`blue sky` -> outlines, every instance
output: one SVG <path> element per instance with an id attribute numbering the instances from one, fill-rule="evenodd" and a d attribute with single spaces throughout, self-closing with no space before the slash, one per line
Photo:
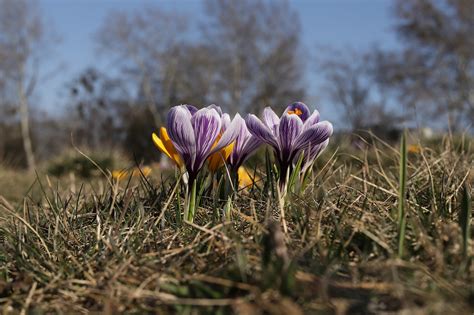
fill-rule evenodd
<path id="1" fill-rule="evenodd" d="M 146 5 L 156 5 L 166 10 L 171 10 L 189 14 L 197 19 L 202 15 L 202 6 L 200 0 L 59 0 L 39 0 L 40 6 L 48 22 L 50 22 L 61 40 L 51 53 L 51 57 L 46 68 L 54 69 L 61 65 L 61 71 L 50 79 L 39 89 L 38 94 L 42 107 L 49 110 L 60 108 L 64 101 L 61 92 L 68 81 L 88 66 L 105 66 L 106 58 L 98 55 L 94 42 L 94 34 L 102 24 L 108 13 L 113 10 L 132 11 Z M 345 48 L 364 49 L 375 43 L 383 47 L 393 47 L 397 45 L 395 36 L 392 30 L 393 22 L 390 13 L 391 0 L 290 0 L 290 4 L 299 14 L 302 26 L 302 38 L 305 48 L 309 50 L 309 55 L 316 55 L 319 46 L 328 46 L 336 48 Z M 310 95 L 320 87 L 320 79 L 314 66 L 309 66 L 308 82 Z M 331 110 L 330 104 L 320 104 L 320 111 L 326 109 L 331 117 L 336 114 Z"/>

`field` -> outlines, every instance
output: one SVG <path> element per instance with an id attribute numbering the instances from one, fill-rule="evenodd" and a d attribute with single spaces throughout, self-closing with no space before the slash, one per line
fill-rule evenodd
<path id="1" fill-rule="evenodd" d="M 334 141 L 319 158 L 306 190 L 299 194 L 290 194 L 285 210 L 289 233 L 284 233 L 278 220 L 280 213 L 272 179 L 257 156 L 252 160 L 260 179 L 258 183 L 241 191 L 230 209 L 230 218 L 224 219 L 221 212 L 227 201 L 203 195 L 193 223 L 176 220 L 182 205 L 181 191 L 172 172 L 114 180 L 107 169 L 98 170 L 94 180 L 72 180 L 70 174 L 57 178 L 46 175 L 46 171 L 30 174 L 0 169 L 0 308 L 4 314 L 88 313 L 225 314 L 363 314 L 383 313 L 418 314 L 472 314 L 474 310 L 474 246 L 471 229 L 474 153 L 474 141 L 467 137 L 443 136 L 430 141 L 416 141 L 409 146 L 391 145 L 374 138 L 365 150 L 356 150 Z"/>

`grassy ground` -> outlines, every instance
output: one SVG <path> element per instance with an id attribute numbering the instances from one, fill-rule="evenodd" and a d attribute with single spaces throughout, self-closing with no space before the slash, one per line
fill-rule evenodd
<path id="1" fill-rule="evenodd" d="M 0 197 L 0 308 L 3 312 L 58 313 L 168 313 L 307 314 L 433 313 L 470 314 L 474 311 L 474 246 L 469 228 L 472 209 L 469 203 L 472 194 L 474 154 L 471 141 L 453 141 L 447 137 L 407 154 L 406 191 L 400 195 L 400 150 L 378 141 L 367 151 L 352 152 L 331 147 L 319 160 L 310 185 L 302 195 L 291 195 L 286 208 L 289 232 L 285 235 L 277 222 L 280 210 L 268 184 L 241 192 L 233 206 L 231 222 L 217 219 L 216 212 L 221 213 L 224 202 L 204 198 L 194 223 L 177 224 L 176 215 L 180 198 L 171 179 L 163 183 L 157 179 L 111 182 L 104 180 L 100 187 L 77 185 L 73 191 L 63 182 L 57 186 L 40 177 L 42 197 L 39 201 L 27 198 L 21 203 Z M 261 173 L 264 183 L 267 174 Z"/>

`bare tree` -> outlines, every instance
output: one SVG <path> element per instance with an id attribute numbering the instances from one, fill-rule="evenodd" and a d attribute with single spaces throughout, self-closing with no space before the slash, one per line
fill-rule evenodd
<path id="1" fill-rule="evenodd" d="M 124 86 L 123 80 L 112 78 L 94 68 L 88 68 L 82 72 L 67 85 L 70 93 L 71 109 L 67 118 L 71 122 L 69 130 L 73 135 L 75 143 L 86 146 L 90 149 L 97 150 L 105 146 L 112 147 L 120 145 L 124 141 L 123 129 L 124 121 L 123 123 L 124 114 L 133 105 L 126 100 L 130 99 Z"/>
<path id="2" fill-rule="evenodd" d="M 94 68 L 88 68 L 83 71 L 68 84 L 69 94 L 71 102 L 67 115 L 63 117 L 62 121 L 68 121 L 67 134 L 73 134 L 74 143 L 88 148 L 88 149 L 104 151 L 106 149 L 117 150 L 126 153 L 129 157 L 138 161 L 149 161 L 156 160 L 157 150 L 150 143 L 150 134 L 157 130 L 153 116 L 148 107 L 144 106 L 138 106 L 128 94 L 126 87 L 126 80 L 109 75 Z"/>
<path id="3" fill-rule="evenodd" d="M 472 124 L 474 119 L 474 1 L 468 0 L 444 0 L 440 1 L 420 0 L 396 0 L 394 7 L 394 14 L 397 19 L 396 30 L 401 39 L 402 49 L 391 51 L 380 51 L 374 54 L 374 59 L 379 63 L 378 81 L 391 89 L 401 102 L 435 118 L 445 118 L 447 113 L 451 127 L 455 129 L 461 125 L 463 121 Z"/>
<path id="4" fill-rule="evenodd" d="M 370 98 L 371 86 L 367 79 L 367 66 L 363 57 L 359 54 L 351 53 L 343 57 L 341 53 L 332 51 L 319 63 L 318 72 L 324 73 L 326 81 L 324 89 L 327 93 L 330 99 L 336 106 L 340 107 L 344 121 L 348 122 L 352 130 L 363 128 L 367 123 L 367 114 L 372 101 Z"/>
<path id="5" fill-rule="evenodd" d="M 374 70 L 374 63 L 371 57 L 371 53 L 363 53 L 354 51 L 350 49 L 345 50 L 319 49 L 322 54 L 318 56 L 317 69 L 318 73 L 323 73 L 325 81 L 321 90 L 326 92 L 328 99 L 340 110 L 343 119 L 349 126 L 351 130 L 366 129 L 377 125 L 384 126 L 388 128 L 398 124 L 402 121 L 402 116 L 400 113 L 396 114 L 389 111 L 387 97 L 383 87 L 379 85 L 375 79 Z"/>
<path id="6" fill-rule="evenodd" d="M 0 86 L 3 90 L 5 96 L 11 103 L 18 104 L 18 112 L 20 120 L 22 140 L 28 168 L 30 170 L 35 169 L 35 158 L 30 131 L 29 102 L 32 95 L 37 85 L 39 74 L 40 61 L 44 53 L 48 38 L 45 26 L 36 3 L 28 0 L 0 0 L 0 73 L 3 78 L 3 82 Z"/>
<path id="7" fill-rule="evenodd" d="M 153 114 L 156 124 L 160 124 L 162 119 L 162 109 L 168 106 L 173 93 L 173 84 L 175 80 L 178 64 L 178 57 L 176 53 L 183 41 L 182 36 L 186 29 L 186 22 L 184 17 L 174 13 L 166 12 L 154 7 L 149 7 L 133 12 L 112 12 L 107 18 L 97 35 L 97 42 L 101 51 L 114 58 L 114 64 L 121 68 L 121 77 L 130 78 L 129 82 L 137 82 L 138 86 L 131 84 L 130 88 L 135 91 L 138 102 L 145 103 L 149 110 Z"/>
<path id="8" fill-rule="evenodd" d="M 268 105 L 283 107 L 292 101 L 304 98 L 303 76 L 304 71 L 300 62 L 301 50 L 299 41 L 300 25 L 298 16 L 290 7 L 287 1 L 245 0 L 240 1 L 224 0 L 207 0 L 205 8 L 207 16 L 203 27 L 205 43 L 209 52 L 213 57 L 213 63 L 215 68 L 212 84 L 216 87 L 211 96 L 214 100 L 230 109 L 236 109 L 243 108 L 255 110 Z"/>

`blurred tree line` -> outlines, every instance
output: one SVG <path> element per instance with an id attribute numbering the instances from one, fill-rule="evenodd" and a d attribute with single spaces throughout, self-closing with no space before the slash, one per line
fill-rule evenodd
<path id="1" fill-rule="evenodd" d="M 294 100 L 306 100 L 308 89 L 305 77 L 311 69 L 323 75 L 325 82 L 318 94 L 329 99 L 339 112 L 346 127 L 352 130 L 366 129 L 375 126 L 398 128 L 401 123 L 413 121 L 417 115 L 449 125 L 451 129 L 459 130 L 472 125 L 474 115 L 474 0 L 394 0 L 392 9 L 395 20 L 395 30 L 400 38 L 400 47 L 390 50 L 372 47 L 365 51 L 317 50 L 316 55 L 307 53 L 309 43 L 301 43 L 301 27 L 298 16 L 286 0 L 203 0 L 204 15 L 198 24 L 191 24 L 189 17 L 178 13 L 164 11 L 157 6 L 131 12 L 111 12 L 95 35 L 97 48 L 115 70 L 105 73 L 93 67 L 85 69 L 74 78 L 70 78 L 65 88 L 68 104 L 64 115 L 53 119 L 37 110 L 37 86 L 42 84 L 42 62 L 55 44 L 36 3 L 29 0 L 0 0 L 0 160 L 34 169 L 36 159 L 42 160 L 56 154 L 73 143 L 94 150 L 120 150 L 139 161 L 157 160 L 158 154 L 149 141 L 151 132 L 164 123 L 166 111 L 172 105 L 187 103 L 201 106 L 215 102 L 230 111 L 257 112 L 269 105 L 282 108 Z"/>

